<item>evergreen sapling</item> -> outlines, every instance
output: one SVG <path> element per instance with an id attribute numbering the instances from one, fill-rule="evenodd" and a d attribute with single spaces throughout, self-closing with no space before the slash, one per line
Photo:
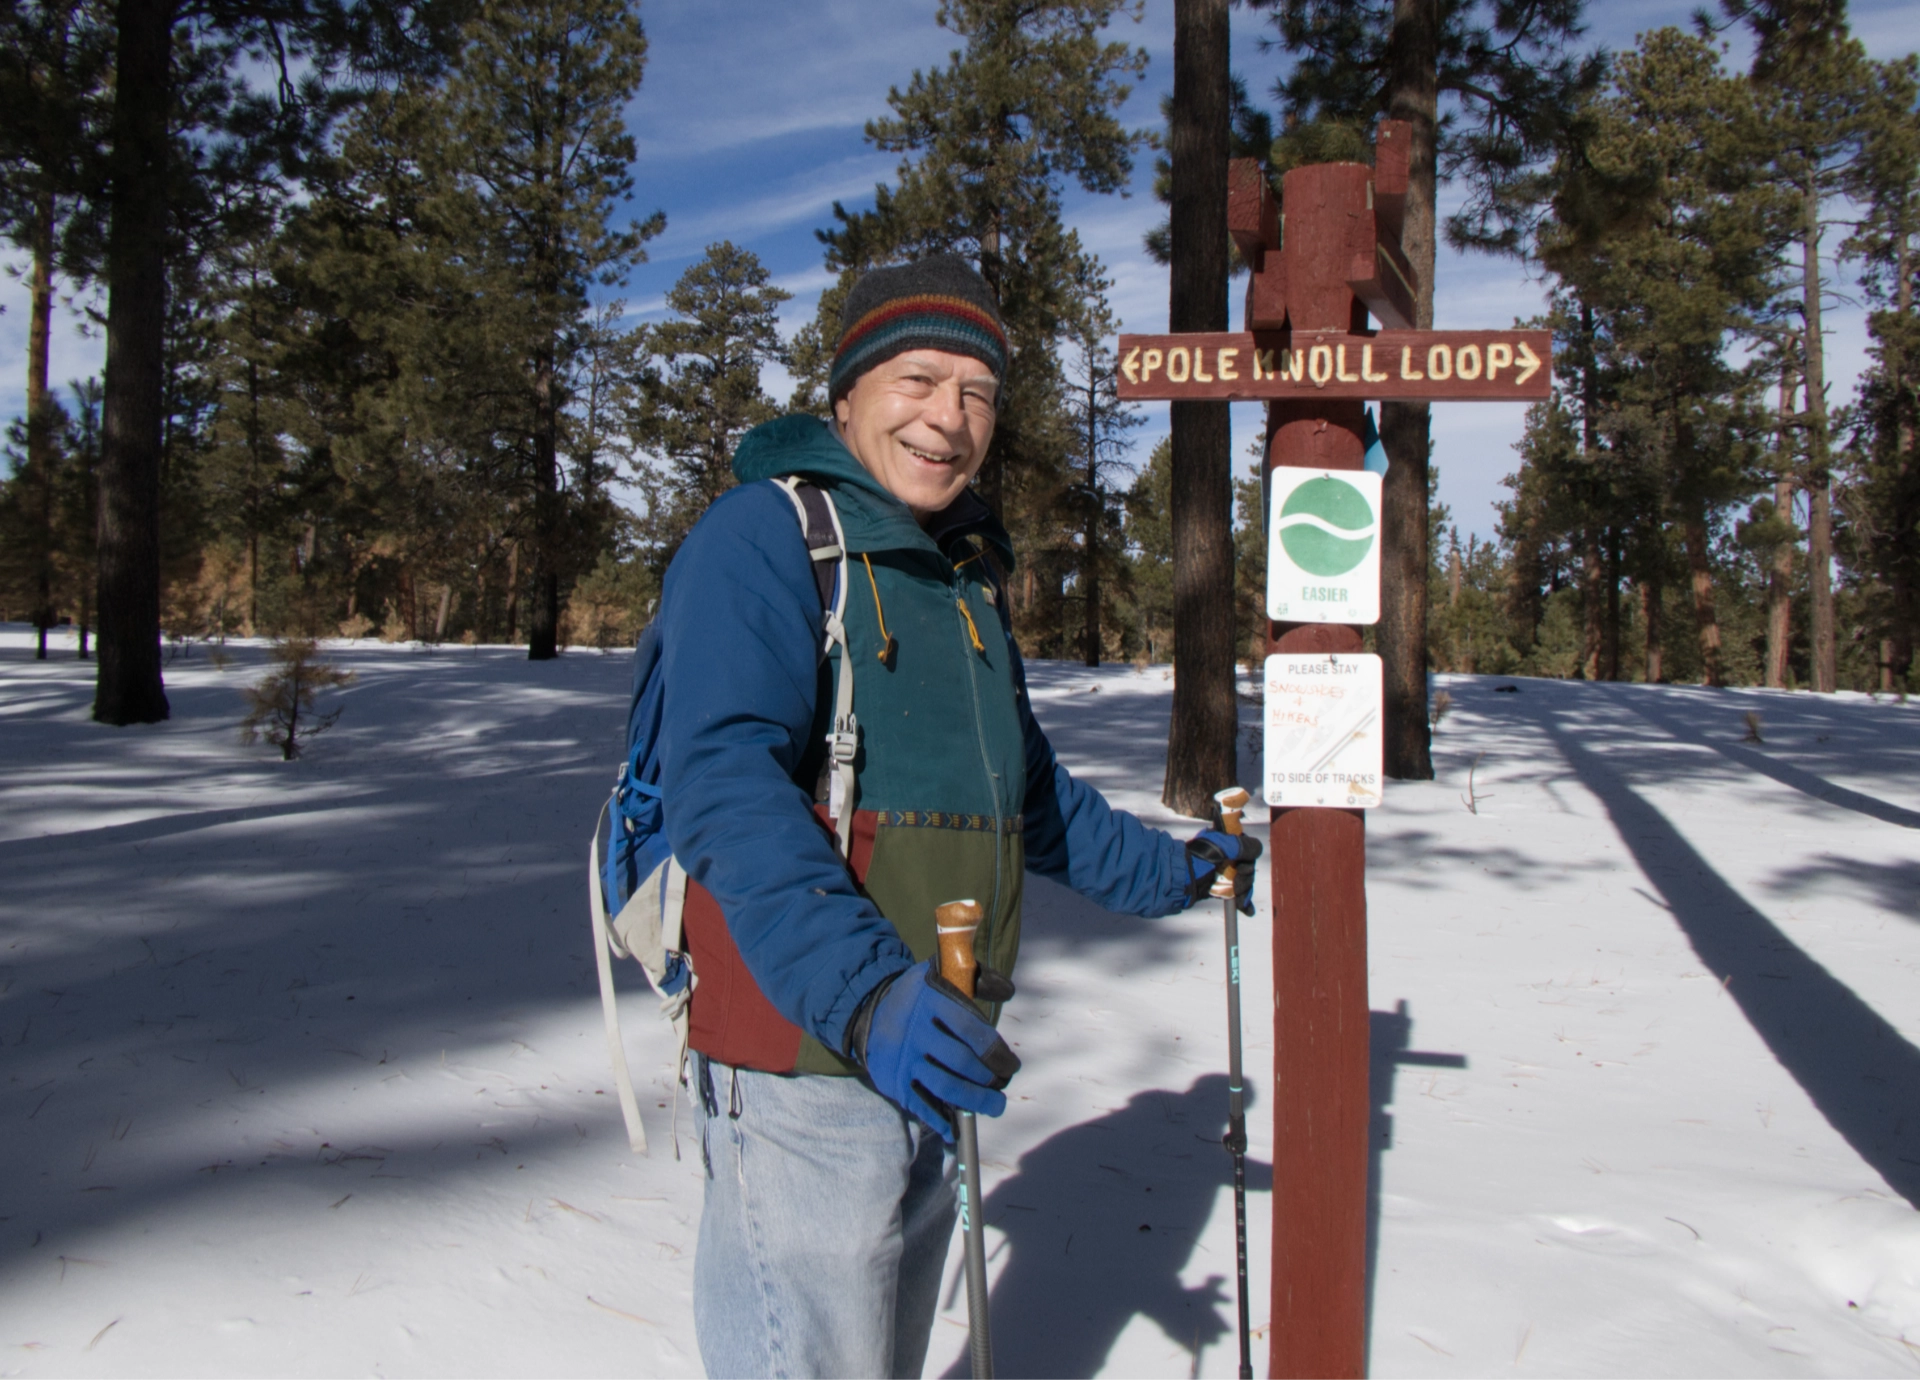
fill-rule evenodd
<path id="1" fill-rule="evenodd" d="M 292 761 L 300 755 L 306 742 L 333 727 L 344 705 L 321 714 L 315 706 L 320 691 L 348 686 L 355 680 L 354 672 L 341 669 L 321 659 L 317 643 L 309 638 L 294 636 L 275 640 L 270 654 L 274 669 L 258 683 L 244 690 L 250 709 L 241 724 L 241 742 L 252 745 L 262 737 L 282 751 L 284 761 Z"/>

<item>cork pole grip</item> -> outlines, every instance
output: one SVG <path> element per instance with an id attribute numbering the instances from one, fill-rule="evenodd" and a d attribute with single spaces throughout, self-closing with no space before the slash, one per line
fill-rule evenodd
<path id="1" fill-rule="evenodd" d="M 978 964 L 974 952 L 974 935 L 984 915 L 983 907 L 975 900 L 968 899 L 949 902 L 935 909 L 940 975 L 969 998 L 974 995 Z"/>
<path id="2" fill-rule="evenodd" d="M 1251 799 L 1250 795 L 1243 787 L 1235 786 L 1216 793 L 1214 798 L 1220 809 L 1223 832 L 1231 836 L 1240 836 L 1243 832 L 1241 814 Z M 1233 897 L 1237 870 L 1229 864 L 1222 869 L 1215 883 L 1210 889 L 1210 894 L 1220 897 Z"/>

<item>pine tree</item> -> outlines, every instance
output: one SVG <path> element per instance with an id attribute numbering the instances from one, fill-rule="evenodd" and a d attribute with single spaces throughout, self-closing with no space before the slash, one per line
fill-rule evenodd
<path id="1" fill-rule="evenodd" d="M 1843 250 L 1860 258 L 1870 307 L 1871 366 L 1862 380 L 1842 506 L 1846 519 L 1844 546 L 1857 572 L 1878 582 L 1885 595 L 1879 630 L 1886 649 L 1880 660 L 1882 688 L 1910 689 L 1915 640 L 1920 634 L 1920 382 L 1920 317 L 1915 308 L 1916 278 L 1920 278 L 1920 131 L 1920 62 L 1910 58 L 1878 67 L 1865 125 L 1862 156 L 1854 168 L 1849 191 L 1866 212 Z"/>
<path id="2" fill-rule="evenodd" d="M 321 691 L 351 686 L 356 674 L 324 661 L 315 640 L 298 636 L 276 639 L 269 655 L 273 669 L 257 683 L 245 689 L 249 709 L 240 726 L 241 742 L 251 745 L 262 737 L 281 750 L 285 762 L 297 759 L 311 739 L 333 728 L 345 706 L 321 712 L 317 705 Z"/>
<path id="3" fill-rule="evenodd" d="M 1111 284 L 1095 261 L 1089 261 L 1080 286 L 1087 312 L 1075 335 L 1066 376 L 1067 395 L 1071 400 L 1079 451 L 1079 477 L 1071 492 L 1080 509 L 1080 539 L 1074 571 L 1078 602 L 1083 611 L 1080 638 L 1085 665 L 1096 668 L 1102 661 L 1106 627 L 1121 597 L 1128 567 L 1121 552 L 1121 495 L 1111 481 L 1127 469 L 1122 458 L 1132 448 L 1127 434 L 1145 421 L 1134 408 L 1117 397 L 1117 360 L 1106 342 L 1116 328 L 1105 298 Z"/>
<path id="4" fill-rule="evenodd" d="M 1172 449 L 1170 439 L 1163 438 L 1154 448 L 1129 489 L 1125 502 L 1127 546 L 1130 566 L 1131 616 L 1137 640 L 1148 663 L 1170 661 L 1173 649 L 1173 545 L 1170 512 Z"/>
<path id="5" fill-rule="evenodd" d="M 1016 629 L 1052 644 L 1058 636 L 1064 549 L 1074 516 L 1070 494 L 1075 433 L 1061 377 L 1060 350 L 1082 316 L 1075 289 L 1088 257 L 1077 235 L 1062 224 L 1061 196 L 1069 181 L 1092 193 L 1123 190 L 1144 136 L 1121 126 L 1117 115 L 1146 59 L 1143 52 L 1103 36 L 1111 20 L 1139 17 L 1138 0 L 944 0 L 935 17 L 966 42 L 943 69 L 915 73 L 906 88 L 889 91 L 890 116 L 869 123 L 866 136 L 877 148 L 902 155 L 895 187 L 877 187 L 875 208 L 855 214 L 835 205 L 836 228 L 821 233 L 829 266 L 849 278 L 872 266 L 953 250 L 972 260 L 990 285 L 1007 328 L 1012 358 L 998 411 L 995 436 L 976 484 L 1012 533 L 1020 563 L 1012 598 Z M 824 318 L 803 345 L 815 359 L 838 326 Z"/>
<path id="6" fill-rule="evenodd" d="M 168 384 L 168 256 L 179 206 L 206 199 L 210 186 L 263 156 L 295 175 L 336 109 L 343 69 L 400 68 L 432 58 L 433 5 L 360 4 L 347 0 L 263 0 L 198 11 L 171 0 L 120 0 L 115 10 L 113 103 L 107 133 L 104 275 L 108 295 L 99 526 L 100 653 L 94 718 L 118 726 L 167 718 L 159 657 L 162 455 Z M 241 76 L 242 63 L 253 54 L 273 53 L 278 64 L 271 95 L 255 94 Z M 215 159 L 188 156 L 182 136 L 190 131 L 233 139 Z M 188 103 L 180 97 L 196 90 L 210 99 Z"/>
<path id="7" fill-rule="evenodd" d="M 24 428 L 18 482 L 32 488 L 43 500 L 32 516 L 38 530 L 20 533 L 38 553 L 34 605 L 38 657 L 45 660 L 47 629 L 55 616 L 53 567 L 59 557 L 52 496 L 62 415 L 49 386 L 49 364 L 56 279 L 85 280 L 96 268 L 97 240 L 89 214 L 89 194 L 97 194 L 97 152 L 110 77 L 110 21 L 98 3 L 51 0 L 0 8 L 0 233 L 28 254 L 29 308 Z"/>
<path id="8" fill-rule="evenodd" d="M 1746 20 L 1757 42 L 1751 78 L 1759 101 L 1755 113 L 1762 137 L 1771 145 L 1771 172 L 1790 203 L 1791 257 L 1797 259 L 1797 301 L 1806 465 L 1799 482 L 1809 497 L 1808 558 L 1812 623 L 1813 689 L 1828 694 L 1837 688 L 1833 590 L 1832 427 L 1827 398 L 1824 304 L 1830 289 L 1821 264 L 1821 243 L 1862 156 L 1871 105 L 1872 72 L 1860 45 L 1848 36 L 1843 5 L 1813 0 L 1721 0 L 1724 13 Z"/>
<path id="9" fill-rule="evenodd" d="M 560 462 L 571 334 L 584 319 L 589 286 L 620 283 L 628 266 L 644 260 L 644 243 L 665 228 L 663 213 L 618 229 L 612 217 L 632 189 L 633 141 L 624 124 L 624 110 L 640 84 L 648 46 L 638 15 L 628 0 L 485 0 L 466 27 L 444 98 L 462 183 L 482 234 L 486 285 L 515 304 L 511 342 L 525 360 L 521 434 L 517 439 L 532 487 L 532 609 L 529 624 L 529 658 L 538 661 L 556 656 L 565 522 Z"/>
<path id="10" fill-rule="evenodd" d="M 653 516 L 651 536 L 660 570 L 707 507 L 735 483 L 732 465 L 734 447 L 747 430 L 779 414 L 775 403 L 761 388 L 761 370 L 767 363 L 783 363 L 788 356 L 778 333 L 778 309 L 792 294 L 770 284 L 770 274 L 752 252 L 725 241 L 709 246 L 702 258 L 683 273 L 665 299 L 677 318 L 651 329 L 647 347 L 662 366 L 647 371 L 633 431 L 641 448 L 658 460 L 654 485 L 662 500 Z"/>
<path id="11" fill-rule="evenodd" d="M 1582 0 L 1515 5 L 1488 0 L 1256 0 L 1257 7 L 1272 10 L 1281 42 L 1295 59 L 1290 75 L 1277 87 L 1287 126 L 1316 121 L 1366 130 L 1378 114 L 1410 122 L 1412 129 L 1409 199 L 1401 242 L 1418 278 L 1417 327 L 1432 327 L 1438 188 L 1443 176 L 1465 178 L 1473 195 L 1453 226 L 1464 239 L 1499 240 L 1497 190 L 1520 170 L 1551 154 L 1564 119 L 1601 77 L 1602 57 L 1574 58 L 1567 50 L 1581 32 Z M 1382 526 L 1382 618 L 1375 635 L 1386 666 L 1386 771 L 1402 780 L 1431 778 L 1426 693 L 1427 476 L 1431 449 L 1428 404 L 1385 403 L 1380 432 L 1389 457 Z"/>
<path id="12" fill-rule="evenodd" d="M 271 282 L 250 285 L 222 338 L 229 347 L 225 463 L 218 448 L 207 467 L 210 482 L 229 474 L 223 520 L 230 530 L 248 525 L 233 503 L 257 480 L 245 370 L 256 357 L 270 368 L 283 431 L 293 450 L 263 498 L 274 550 L 262 552 L 259 569 L 280 572 L 263 584 L 261 619 L 277 628 L 296 553 L 285 544 L 299 530 L 299 598 L 328 600 L 343 631 L 355 635 L 377 628 L 407 638 L 447 627 L 459 587 L 468 631 L 482 640 L 514 639 L 526 580 L 519 554 L 532 529 L 525 303 L 498 281 L 438 80 L 419 77 L 373 95 L 347 121 L 335 151 L 308 171 L 313 196 L 289 215 L 273 257 Z M 597 335 L 588 316 L 569 340 L 587 354 Z"/>
<path id="13" fill-rule="evenodd" d="M 55 616 L 54 581 L 58 552 L 55 520 L 59 480 L 56 448 L 51 437 L 61 419 L 56 402 L 42 401 L 31 423 L 24 420 L 10 426 L 5 456 L 12 472 L 0 486 L 0 603 L 29 610 L 37 635 L 36 659 L 47 660 L 47 634 Z"/>
<path id="14" fill-rule="evenodd" d="M 1728 507 L 1756 490 L 1771 450 L 1755 387 L 1767 366 L 1740 369 L 1725 354 L 1735 337 L 1766 331 L 1780 204 L 1769 188 L 1750 178 L 1757 132 L 1747 84 L 1723 72 L 1711 43 L 1668 29 L 1643 36 L 1639 49 L 1618 61 L 1609 91 L 1582 114 L 1588 126 L 1556 170 L 1576 168 L 1535 230 L 1534 252 L 1559 278 L 1553 325 L 1574 367 L 1554 406 L 1531 413 L 1524 478 L 1508 532 L 1528 560 L 1563 542 L 1584 588 L 1587 618 L 1578 661 L 1592 673 L 1622 658 L 1613 594 L 1601 605 L 1595 583 L 1617 588 L 1617 566 L 1632 568 L 1647 610 L 1648 665 L 1666 670 L 1659 616 L 1672 553 L 1667 523 L 1676 523 L 1691 592 L 1701 672 L 1713 684 L 1724 676 L 1713 541 Z M 1590 211 L 1595 188 L 1631 188 L 1633 204 L 1596 216 Z"/>

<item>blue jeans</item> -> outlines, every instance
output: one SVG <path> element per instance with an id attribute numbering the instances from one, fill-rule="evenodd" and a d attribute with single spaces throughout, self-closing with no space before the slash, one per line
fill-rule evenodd
<path id="1" fill-rule="evenodd" d="M 695 1056 L 692 1085 L 707 1181 L 694 1270 L 694 1315 L 700 1350 L 709 1377 L 918 1377 L 924 1364 L 956 1210 L 955 1160 L 939 1137 L 856 1077 L 772 1074 L 735 1068 Z"/>

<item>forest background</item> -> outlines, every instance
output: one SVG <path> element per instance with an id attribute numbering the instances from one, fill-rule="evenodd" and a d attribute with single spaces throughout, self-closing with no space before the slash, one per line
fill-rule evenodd
<path id="1" fill-rule="evenodd" d="M 719 491 L 738 435 L 786 408 L 818 410 L 840 293 L 860 268 L 950 246 L 972 255 L 1000 293 L 1019 361 L 982 487 L 1017 539 L 1014 616 L 1029 656 L 1168 660 L 1173 636 L 1166 413 L 1114 403 L 1109 348 L 1115 332 L 1165 326 L 1163 104 L 1171 82 L 1171 5 L 953 0 L 937 7 L 486 0 L 384 7 L 384 27 L 349 3 L 171 4 L 164 284 L 160 625 L 176 646 L 258 632 L 597 646 L 631 643 L 678 542 Z M 1542 317 L 1558 334 L 1557 398 L 1534 409 L 1436 408 L 1428 646 L 1436 670 L 1906 690 L 1920 595 L 1913 232 L 1920 213 L 1920 123 L 1903 6 L 1767 3 L 1691 17 L 1682 6 L 1561 2 L 1539 63 L 1594 57 L 1553 129 L 1517 155 L 1466 140 L 1443 175 L 1435 324 L 1459 329 Z M 8 0 L 0 96 L 0 218 L 14 252 L 0 326 L 9 472 L 0 491 L 0 617 L 87 631 L 97 619 L 102 387 L 114 160 L 113 93 L 135 4 Z M 1235 150 L 1270 167 L 1365 150 L 1365 128 L 1313 45 L 1367 32 L 1392 5 L 1324 0 L 1234 10 Z M 1257 652 L 1263 545 L 1253 460 L 1260 409 L 1234 414 L 1241 651 Z M 1452 1 L 1448 20 L 1498 46 L 1504 6 Z"/>

